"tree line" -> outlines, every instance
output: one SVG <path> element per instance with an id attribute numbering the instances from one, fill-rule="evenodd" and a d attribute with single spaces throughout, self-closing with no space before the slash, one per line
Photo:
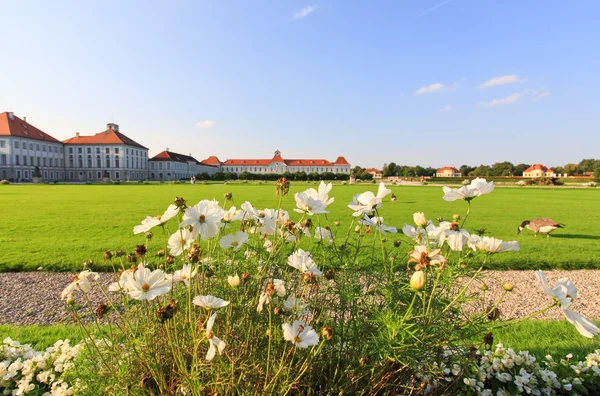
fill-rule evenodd
<path id="1" fill-rule="evenodd" d="M 463 176 L 480 177 L 490 177 L 494 176 L 499 177 L 522 176 L 524 171 L 532 165 L 523 163 L 515 165 L 508 161 L 494 163 L 491 165 L 481 165 L 477 166 L 463 165 L 458 169 Z M 391 161 L 389 164 L 384 164 L 382 171 L 384 177 L 394 176 L 407 177 L 418 177 L 422 176 L 429 177 L 435 176 L 438 168 L 417 166 L 399 165 Z M 600 179 L 600 159 L 584 159 L 577 164 L 569 163 L 563 166 L 551 167 L 556 174 L 563 174 L 567 173 L 570 176 L 583 175 L 589 172 L 593 172 L 595 178 Z M 365 171 L 366 169 L 356 165 L 353 170 L 358 179 L 370 180 L 373 176 Z"/>

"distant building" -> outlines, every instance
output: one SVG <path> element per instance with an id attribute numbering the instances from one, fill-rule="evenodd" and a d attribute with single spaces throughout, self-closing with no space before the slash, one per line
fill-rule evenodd
<path id="1" fill-rule="evenodd" d="M 42 178 L 49 181 L 64 179 L 63 143 L 27 122 L 25 116 L 22 120 L 11 112 L 2 112 L 0 116 L 0 179 L 20 181 L 31 181 L 36 166 L 39 168 Z"/>
<path id="2" fill-rule="evenodd" d="M 455 167 L 451 167 L 447 166 L 448 167 L 443 167 L 437 170 L 436 175 L 436 177 L 461 177 L 462 173 L 457 169 Z"/>
<path id="3" fill-rule="evenodd" d="M 208 173 L 209 175 L 217 172 L 220 167 L 216 164 L 203 164 L 190 155 L 185 155 L 172 152 L 167 149 L 153 157 L 149 161 L 149 167 L 150 179 L 155 180 L 171 180 L 188 179 L 200 173 Z"/>
<path id="4" fill-rule="evenodd" d="M 546 167 L 545 164 L 533 164 L 528 168 L 523 171 L 523 177 L 529 178 L 550 177 L 556 177 L 556 175 L 552 169 Z"/>
<path id="5" fill-rule="evenodd" d="M 109 123 L 106 130 L 91 136 L 83 136 L 77 133 L 75 137 L 64 140 L 65 150 L 65 163 L 66 179 L 76 181 L 98 181 L 105 177 L 114 180 L 143 180 L 148 178 L 148 148 L 145 147 L 119 132 L 119 126 L 113 123 Z"/>
<path id="6" fill-rule="evenodd" d="M 297 172 L 314 173 L 320 173 L 330 172 L 336 174 L 350 174 L 351 169 L 350 165 L 345 158 L 340 156 L 333 162 L 322 159 L 283 159 L 279 150 L 276 150 L 272 159 L 229 159 L 224 162 L 219 162 L 221 171 L 239 174 L 243 172 L 258 174 L 281 174 L 287 172 L 293 173 Z M 215 164 L 218 159 L 213 156 L 201 162 L 204 164 Z"/>
<path id="7" fill-rule="evenodd" d="M 375 168 L 367 168 L 366 170 L 365 168 L 365 173 L 368 173 L 372 175 L 373 179 L 381 179 L 383 176 L 383 172 Z"/>

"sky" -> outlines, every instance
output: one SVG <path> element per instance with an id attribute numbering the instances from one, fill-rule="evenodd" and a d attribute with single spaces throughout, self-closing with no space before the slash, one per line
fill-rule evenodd
<path id="1" fill-rule="evenodd" d="M 237 158 L 270 158 L 278 148 L 284 158 L 334 159 L 344 155 L 352 165 L 381 168 L 385 162 L 436 167 L 487 164 L 504 161 L 557 166 L 587 158 L 600 158 L 600 26 L 600 2 L 581 0 L 434 0 L 354 1 L 342 0 L 274 1 L 10 1 L 0 0 L 2 12 L 0 66 L 0 112 L 11 111 L 58 139 L 103 132 L 110 121 L 119 124 L 121 132 L 149 148 L 151 157 L 166 148 L 201 160 L 215 154 L 222 160 Z"/>

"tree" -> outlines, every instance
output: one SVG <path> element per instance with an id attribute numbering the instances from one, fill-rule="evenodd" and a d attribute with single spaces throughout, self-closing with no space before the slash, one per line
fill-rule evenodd
<path id="1" fill-rule="evenodd" d="M 476 167 L 472 167 L 468 165 L 462 165 L 459 169 L 460 173 L 464 176 L 468 176 L 470 172 L 474 171 Z"/>
<path id="2" fill-rule="evenodd" d="M 478 177 L 485 176 L 491 176 L 491 169 L 489 166 L 485 165 L 482 164 L 469 173 L 469 176 L 474 176 Z"/>
<path id="3" fill-rule="evenodd" d="M 579 172 L 583 174 L 585 172 L 593 172 L 596 168 L 600 168 L 600 160 L 592 159 L 584 159 L 578 164 L 578 168 Z"/>
<path id="4" fill-rule="evenodd" d="M 252 180 L 254 179 L 254 175 L 246 171 L 240 173 L 239 178 L 243 180 Z"/>
<path id="5" fill-rule="evenodd" d="M 220 181 L 225 180 L 225 173 L 221 172 L 215 172 L 211 177 L 212 180 Z"/>
<path id="6" fill-rule="evenodd" d="M 514 167 L 512 163 L 507 161 L 503 161 L 505 162 L 500 162 L 494 163 L 491 167 L 491 176 L 509 176 L 513 174 L 514 172 Z"/>
<path id="7" fill-rule="evenodd" d="M 578 174 L 579 174 L 579 172 L 578 165 L 571 163 L 564 165 L 564 171 L 567 175 L 572 176 Z"/>
<path id="8" fill-rule="evenodd" d="M 523 176 L 523 171 L 530 167 L 530 166 L 531 165 L 522 163 L 515 166 L 514 165 L 514 170 L 513 172 L 515 176 Z"/>
<path id="9" fill-rule="evenodd" d="M 387 165 L 385 163 L 382 171 L 384 177 L 393 176 L 397 176 L 398 174 L 398 166 L 393 162 L 391 162 L 391 163 Z"/>
<path id="10" fill-rule="evenodd" d="M 600 167 L 599 167 L 595 169 L 594 170 L 594 177 L 596 180 L 600 180 Z"/>
<path id="11" fill-rule="evenodd" d="M 198 180 L 210 180 L 210 176 L 207 172 L 197 173 L 196 178 Z"/>

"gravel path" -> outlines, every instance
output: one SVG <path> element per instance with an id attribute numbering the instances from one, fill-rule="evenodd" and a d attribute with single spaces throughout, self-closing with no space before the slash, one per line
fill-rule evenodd
<path id="1" fill-rule="evenodd" d="M 73 275 L 67 273 L 25 272 L 23 273 L 0 273 L 0 324 L 14 324 L 21 325 L 34 324 L 75 323 L 72 314 L 60 297 L 61 290 L 71 282 Z M 541 291 L 533 271 L 487 271 L 488 285 L 487 299 L 494 302 L 503 292 L 503 284 L 508 282 L 514 284 L 514 290 L 507 295 L 499 308 L 503 319 L 521 318 L 548 305 L 553 301 Z M 600 318 L 600 270 L 578 270 L 576 271 L 547 271 L 546 275 L 551 285 L 560 277 L 569 277 L 578 288 L 578 296 L 571 308 L 585 316 L 596 319 Z M 90 294 L 90 299 L 94 307 L 106 300 L 96 287 Z M 557 307 L 538 317 L 544 319 L 563 319 L 562 313 Z M 106 286 L 115 279 L 112 273 L 101 273 L 100 282 Z M 81 294 L 77 294 L 78 302 L 81 298 Z"/>

